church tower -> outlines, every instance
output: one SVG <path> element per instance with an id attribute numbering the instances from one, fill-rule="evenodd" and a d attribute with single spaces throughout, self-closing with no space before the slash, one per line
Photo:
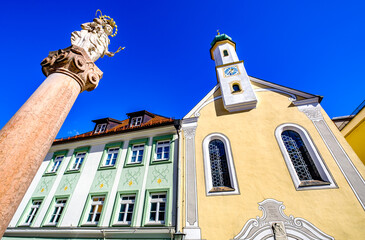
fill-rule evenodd
<path id="1" fill-rule="evenodd" d="M 220 85 L 224 105 L 225 109 L 231 112 L 241 111 L 256 108 L 257 99 L 252 87 L 248 76 L 243 64 L 243 61 L 240 61 L 237 55 L 235 48 L 236 45 L 228 35 L 224 34 L 218 34 L 213 40 L 211 44 L 211 50 L 210 48 L 211 58 L 215 61 L 217 78 Z"/>

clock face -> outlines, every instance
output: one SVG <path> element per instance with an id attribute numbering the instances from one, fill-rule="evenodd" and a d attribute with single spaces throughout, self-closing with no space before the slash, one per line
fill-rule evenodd
<path id="1" fill-rule="evenodd" d="M 237 66 L 233 66 L 225 68 L 224 69 L 224 73 L 225 77 L 227 77 L 235 75 L 239 73 Z"/>

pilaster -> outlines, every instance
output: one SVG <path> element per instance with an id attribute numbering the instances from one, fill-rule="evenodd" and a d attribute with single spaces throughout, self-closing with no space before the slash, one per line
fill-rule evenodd
<path id="1" fill-rule="evenodd" d="M 198 222 L 197 192 L 196 171 L 195 145 L 195 135 L 197 124 L 198 118 L 190 118 L 188 119 L 183 119 L 182 124 L 182 129 L 184 133 L 185 141 L 185 160 L 186 164 L 185 173 L 185 196 L 186 202 L 185 207 L 186 213 L 184 232 L 186 234 L 185 238 L 186 240 L 193 239 L 201 239 L 201 234 Z"/>
<path id="2" fill-rule="evenodd" d="M 364 180 L 353 164 L 351 160 L 344 150 L 341 145 L 337 140 L 333 133 L 330 129 L 325 121 L 321 112 L 321 107 L 319 103 L 312 103 L 310 104 L 304 104 L 298 106 L 299 111 L 303 112 L 313 123 L 323 140 L 329 150 L 353 191 L 359 201 L 361 205 L 365 211 L 365 182 Z"/>

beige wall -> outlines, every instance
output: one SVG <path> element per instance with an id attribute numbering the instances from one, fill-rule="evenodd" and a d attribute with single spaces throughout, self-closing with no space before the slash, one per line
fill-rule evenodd
<path id="1" fill-rule="evenodd" d="M 195 136 L 198 204 L 198 217 L 203 239 L 215 239 L 219 240 L 230 239 L 237 235 L 248 220 L 257 216 L 262 216 L 262 212 L 258 209 L 258 203 L 269 197 L 283 202 L 286 207 L 284 213 L 306 219 L 322 231 L 338 239 L 360 239 L 365 238 L 365 213 L 339 168 L 312 122 L 288 100 L 288 96 L 274 92 L 267 91 L 265 92 L 256 92 L 258 99 L 257 108 L 249 111 L 234 113 L 228 113 L 223 107 L 222 99 L 218 99 L 201 109 Z M 333 189 L 296 191 L 292 180 L 274 134 L 276 128 L 283 123 L 295 123 L 305 128 L 309 133 L 334 179 L 339 188 Z M 215 132 L 222 133 L 230 140 L 239 188 L 241 195 L 217 196 L 206 196 L 202 146 L 203 139 L 208 135 Z M 361 174 L 365 176 L 365 168 L 324 111 L 322 113 L 327 123 Z M 214 95 L 219 96 L 219 89 Z M 185 212 L 183 207 L 181 212 Z"/>

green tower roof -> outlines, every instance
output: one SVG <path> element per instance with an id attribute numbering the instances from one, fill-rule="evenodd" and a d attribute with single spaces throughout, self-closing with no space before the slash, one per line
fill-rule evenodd
<path id="1" fill-rule="evenodd" d="M 212 42 L 211 41 L 211 46 L 214 46 L 215 43 L 219 41 L 228 40 L 233 42 L 234 43 L 232 40 L 232 38 L 225 34 L 219 34 L 221 35 L 216 35 Z"/>

